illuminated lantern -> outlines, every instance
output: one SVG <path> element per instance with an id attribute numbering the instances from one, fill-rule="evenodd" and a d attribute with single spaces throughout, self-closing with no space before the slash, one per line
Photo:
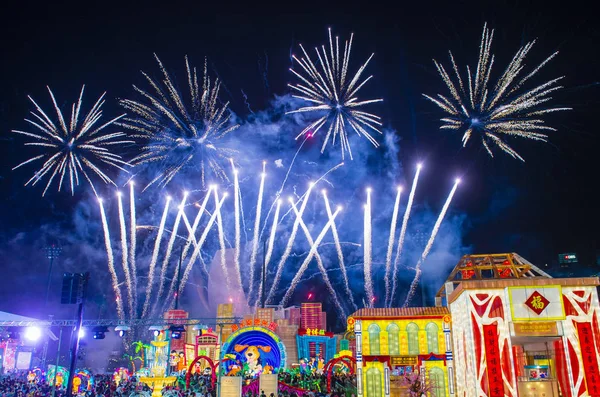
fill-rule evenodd
<path id="1" fill-rule="evenodd" d="M 510 267 L 507 267 L 500 269 L 499 272 L 498 271 L 500 278 L 507 278 L 511 277 L 511 271 Z M 510 266 L 510 261 L 508 260 L 506 260 L 502 262 L 504 266 Z"/>
<path id="2" fill-rule="evenodd" d="M 476 273 L 472 270 L 462 270 L 461 272 L 463 280 L 464 279 L 472 279 L 475 274 Z M 470 261 L 466 263 L 465 262 L 465 267 L 473 267 L 473 263 Z"/>

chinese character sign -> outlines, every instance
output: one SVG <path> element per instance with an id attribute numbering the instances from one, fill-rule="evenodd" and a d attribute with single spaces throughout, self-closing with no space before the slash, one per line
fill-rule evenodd
<path id="1" fill-rule="evenodd" d="M 548 299 L 547 299 L 537 291 L 533 292 L 524 304 L 531 309 L 535 314 L 539 315 L 545 310 L 549 303 Z"/>
<path id="2" fill-rule="evenodd" d="M 577 331 L 581 350 L 584 369 L 584 373 L 588 392 L 591 397 L 600 397 L 600 374 L 596 352 L 594 344 L 594 338 L 591 323 L 587 322 L 585 323 L 577 323 Z"/>
<path id="3" fill-rule="evenodd" d="M 326 331 L 322 329 L 318 329 L 308 328 L 304 329 L 300 328 L 298 331 L 298 335 L 315 336 L 320 336 L 333 337 L 333 333 L 329 332 L 326 332 Z"/>
<path id="4" fill-rule="evenodd" d="M 235 332 L 243 328 L 255 326 L 253 327 L 259 327 L 266 328 L 274 332 L 277 328 L 277 323 L 273 322 L 268 322 L 265 320 L 253 319 L 249 319 L 243 320 L 239 324 L 233 324 L 230 331 Z"/>
<path id="5" fill-rule="evenodd" d="M 487 372 L 489 389 L 488 396 L 491 397 L 504 397 L 504 389 L 502 377 L 501 358 L 498 340 L 498 328 L 497 324 L 492 324 L 483 326 Z"/>

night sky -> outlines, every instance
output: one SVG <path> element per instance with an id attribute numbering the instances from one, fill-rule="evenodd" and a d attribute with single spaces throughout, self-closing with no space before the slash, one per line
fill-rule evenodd
<path id="1" fill-rule="evenodd" d="M 9 131 L 23 126 L 29 107 L 27 95 L 47 100 L 46 84 L 63 100 L 74 98 L 83 83 L 91 97 L 108 90 L 107 114 L 120 111 L 114 98 L 127 97 L 132 91 L 131 84 L 141 82 L 140 70 L 155 68 L 153 53 L 157 53 L 165 64 L 180 66 L 186 53 L 198 63 L 208 55 L 210 69 L 219 75 L 225 85 L 222 96 L 231 102 L 231 109 L 240 117 L 267 107 L 273 96 L 288 93 L 290 55 L 300 42 L 312 47 L 325 41 L 328 26 L 343 38 L 354 31 L 357 60 L 376 52 L 370 71 L 375 77 L 368 91 L 386 100 L 378 110 L 388 128 L 395 129 L 400 139 L 400 158 L 408 179 L 416 162 L 425 161 L 429 170 L 420 187 L 432 202 L 440 202 L 447 193 L 447 178 L 460 174 L 464 182 L 453 204 L 453 212 L 466 214 L 462 241 L 474 253 L 517 252 L 537 265 L 552 262 L 560 252 L 578 252 L 584 263 L 595 263 L 600 243 L 598 199 L 598 149 L 599 38 L 596 15 L 591 10 L 554 8 L 545 2 L 498 1 L 491 7 L 462 2 L 454 6 L 415 5 L 375 6 L 368 2 L 335 4 L 321 1 L 318 7 L 300 2 L 281 2 L 269 8 L 250 8 L 218 2 L 206 6 L 200 2 L 148 4 L 138 7 L 81 2 L 62 6 L 50 1 L 43 5 L 23 4 L 3 14 L 0 23 L 0 222 L 0 269 L 6 269 L 0 284 L 0 310 L 26 313 L 25 291 L 43 300 L 47 266 L 41 248 L 55 239 L 50 226 L 68 222 L 72 208 L 83 196 L 52 193 L 41 199 L 41 187 L 22 187 L 33 169 L 10 171 L 25 158 L 21 139 Z M 528 162 L 522 163 L 498 151 L 492 160 L 478 144 L 462 148 L 460 135 L 439 130 L 441 112 L 420 95 L 446 93 L 446 88 L 436 71 L 431 58 L 447 62 L 447 51 L 451 49 L 461 65 L 475 65 L 482 27 L 485 21 L 496 31 L 493 47 L 499 65 L 506 65 L 520 44 L 538 38 L 526 64 L 531 67 L 558 49 L 561 54 L 541 72 L 536 83 L 563 75 L 566 88 L 554 97 L 553 104 L 574 107 L 573 111 L 547 116 L 547 124 L 559 128 L 547 144 L 521 140 L 513 142 Z M 62 271 L 75 271 L 79 267 L 63 257 L 55 272 L 56 284 Z"/>

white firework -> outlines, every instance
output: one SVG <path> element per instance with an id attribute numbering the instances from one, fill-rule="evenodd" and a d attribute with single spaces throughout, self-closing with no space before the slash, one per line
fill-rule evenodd
<path id="1" fill-rule="evenodd" d="M 437 69 L 450 92 L 450 98 L 439 94 L 435 97 L 423 95 L 446 112 L 447 116 L 441 119 L 443 129 L 463 131 L 462 141 L 464 147 L 476 134 L 489 155 L 493 157 L 492 146 L 496 146 L 514 158 L 525 161 L 506 141 L 506 137 L 516 137 L 547 142 L 547 134 L 543 131 L 555 131 L 556 129 L 545 125 L 541 116 L 549 113 L 571 109 L 563 107 L 547 107 L 546 103 L 551 100 L 550 94 L 562 88 L 558 83 L 563 77 L 553 79 L 527 90 L 522 90 L 523 85 L 551 60 L 557 55 L 558 51 L 551 55 L 524 77 L 525 59 L 536 41 L 529 42 L 520 48 L 495 84 L 491 83 L 490 78 L 495 56 L 490 52 L 494 32 L 484 25 L 477 67 L 474 72 L 467 66 L 467 78 L 464 82 L 451 52 L 449 54 L 455 79 L 451 78 L 444 66 L 434 60 Z"/>
<path id="2" fill-rule="evenodd" d="M 69 184 L 72 195 L 84 176 L 96 194 L 92 179 L 93 175 L 97 176 L 105 183 L 115 184 L 110 176 L 102 169 L 101 164 L 109 166 L 124 171 L 129 164 L 112 151 L 122 145 L 132 143 L 124 132 L 116 132 L 111 128 L 124 114 L 101 124 L 105 93 L 101 95 L 84 118 L 81 113 L 85 85 L 83 86 L 78 99 L 71 107 L 71 115 L 66 119 L 50 88 L 47 88 L 51 98 L 56 118 L 51 118 L 36 102 L 32 97 L 28 96 L 35 108 L 29 113 L 34 117 L 24 119 L 35 129 L 32 131 L 12 130 L 12 132 L 23 135 L 30 139 L 24 146 L 33 146 L 44 151 L 14 167 L 13 171 L 27 164 L 42 162 L 42 165 L 24 185 L 35 185 L 47 177 L 46 185 L 42 195 L 46 194 L 52 183 L 56 181 L 60 192 L 64 184 Z"/>
<path id="3" fill-rule="evenodd" d="M 224 162 L 229 160 L 237 151 L 223 147 L 221 139 L 239 126 L 231 123 L 228 103 L 220 104 L 219 95 L 221 84 L 217 78 L 213 83 L 207 74 L 207 67 L 205 62 L 203 79 L 199 82 L 196 68 L 190 67 L 187 57 L 185 59 L 187 74 L 187 83 L 189 91 L 187 98 L 176 88 L 176 83 L 170 76 L 158 57 L 155 55 L 163 76 L 162 83 L 154 81 L 148 74 L 142 72 L 152 89 L 145 91 L 135 86 L 133 87 L 144 99 L 139 101 L 124 99 L 119 102 L 136 116 L 125 118 L 122 125 L 135 131 L 135 136 L 145 141 L 141 154 L 132 159 L 132 165 L 159 163 L 159 174 L 147 184 L 146 188 L 154 184 L 164 187 L 181 171 L 188 168 L 199 169 L 202 183 L 205 185 L 207 169 L 216 179 L 228 180 L 227 175 L 223 168 Z"/>
<path id="4" fill-rule="evenodd" d="M 353 130 L 357 134 L 366 138 L 376 147 L 380 146 L 373 135 L 374 132 L 381 134 L 381 118 L 374 114 L 360 110 L 366 105 L 384 101 L 380 99 L 360 100 L 357 96 L 359 90 L 374 76 L 362 77 L 363 73 L 374 55 L 373 53 L 352 77 L 348 72 L 349 63 L 352 46 L 353 35 L 345 42 L 342 55 L 340 52 L 340 44 L 337 35 L 334 42 L 330 28 L 329 33 L 329 47 L 314 48 L 319 62 L 313 61 L 303 46 L 299 45 L 304 56 L 299 58 L 294 55 L 293 59 L 300 67 L 300 71 L 289 69 L 300 81 L 290 86 L 294 93 L 294 97 L 307 101 L 311 104 L 287 113 L 316 113 L 319 117 L 303 129 L 296 139 L 305 136 L 314 136 L 322 129 L 327 131 L 321 147 L 322 153 L 328 144 L 335 145 L 339 141 L 343 159 L 346 151 L 352 160 L 352 153 L 348 137 L 348 130 Z"/>

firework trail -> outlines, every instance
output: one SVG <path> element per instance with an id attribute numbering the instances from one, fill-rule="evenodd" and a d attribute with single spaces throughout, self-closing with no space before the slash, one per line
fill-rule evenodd
<path id="1" fill-rule="evenodd" d="M 294 61 L 299 64 L 302 74 L 291 68 L 290 71 L 301 81 L 294 85 L 289 85 L 294 93 L 294 97 L 310 102 L 310 105 L 286 113 L 316 113 L 319 118 L 307 126 L 296 138 L 309 134 L 313 137 L 323 126 L 327 131 L 321 149 L 322 153 L 329 143 L 336 145 L 336 139 L 340 141 L 342 158 L 348 153 L 352 160 L 352 154 L 349 142 L 347 129 L 351 128 L 360 136 L 364 136 L 376 147 L 380 146 L 372 134 L 372 130 L 382 135 L 379 129 L 382 124 L 380 116 L 360 110 L 363 106 L 383 101 L 382 99 L 360 100 L 356 96 L 358 92 L 372 77 L 360 78 L 374 54 L 361 66 L 353 77 L 348 76 L 349 59 L 352 47 L 353 35 L 345 42 L 342 57 L 340 57 L 339 37 L 335 37 L 335 45 L 329 28 L 329 51 L 323 46 L 315 49 L 319 63 L 313 61 L 301 44 L 302 58 L 293 57 Z"/>
<path id="2" fill-rule="evenodd" d="M 341 162 L 330 169 L 321 176 L 315 181 L 310 183 L 312 186 L 316 185 L 320 182 L 324 180 L 327 176 L 328 175 L 344 165 L 344 162 Z M 299 201 L 305 198 L 309 192 L 310 191 L 306 191 L 299 197 L 298 201 Z M 286 218 L 288 214 L 292 213 L 292 208 L 291 208 L 283 215 L 282 220 Z"/>
<path id="3" fill-rule="evenodd" d="M 340 241 L 335 222 L 333 222 L 331 227 L 337 254 L 340 269 L 344 283 L 344 286 L 351 303 L 355 310 L 358 310 L 351 290 L 350 290 L 346 267 L 344 261 L 343 251 L 342 250 Z M 330 203 L 327 196 L 326 190 L 322 191 L 324 197 L 326 209 L 328 216 L 329 220 L 332 220 L 333 214 L 331 208 Z"/>
<path id="4" fill-rule="evenodd" d="M 305 143 L 309 139 L 306 137 L 302 142 L 299 147 L 292 159 L 291 163 L 287 170 L 281 186 L 275 195 L 275 199 L 271 205 L 268 212 L 267 211 L 266 219 L 268 219 L 271 213 L 274 206 L 275 206 L 279 199 L 287 182 L 289 175 L 297 157 Z M 262 239 L 263 234 L 267 225 L 266 226 L 266 222 L 261 230 L 260 237 Z"/>
<path id="5" fill-rule="evenodd" d="M 203 213 L 205 212 L 206 206 L 211 196 L 213 189 L 216 193 L 216 187 L 211 186 L 206 194 L 195 219 L 193 225 L 190 225 L 185 212 L 181 215 L 188 230 L 188 236 L 181 252 L 181 262 L 187 259 L 187 255 L 192 244 L 193 244 L 195 248 L 198 247 L 198 243 L 195 238 L 195 234 Z M 175 297 L 179 295 L 183 292 L 183 287 L 180 287 L 176 292 L 177 285 L 177 281 L 179 277 L 179 265 L 175 274 L 172 278 L 168 294 L 163 304 L 163 311 L 170 307 L 171 309 Z M 210 277 L 210 275 L 200 253 L 199 258 L 201 263 L 206 274 Z"/>
<path id="6" fill-rule="evenodd" d="M 202 203 L 199 208 L 198 213 L 191 228 L 184 213 L 184 219 L 188 228 L 189 235 L 183 251 L 183 258 L 187 258 L 188 251 L 193 242 L 194 247 L 197 247 L 197 242 L 195 238 L 195 234 L 203 214 L 205 212 L 208 201 L 210 198 L 213 187 L 211 186 L 206 194 Z M 202 262 L 204 266 L 204 270 L 207 275 L 209 274 L 203 261 Z"/>
<path id="7" fill-rule="evenodd" d="M 231 161 L 234 177 L 234 209 L 235 231 L 235 239 L 234 258 L 236 277 L 240 287 L 243 291 L 243 286 L 241 278 L 240 260 L 241 242 L 241 231 L 240 227 L 241 207 L 241 200 L 239 184 L 239 178 L 238 171 L 235 167 L 232 159 Z M 219 212 L 217 219 L 217 223 L 219 231 L 219 236 L 221 244 L 221 258 L 223 262 L 223 266 L 226 266 L 225 262 L 225 247 L 221 213 Z M 251 275 L 253 278 L 253 270 L 251 267 Z"/>
<path id="8" fill-rule="evenodd" d="M 102 199 L 98 199 L 100 210 L 102 223 L 104 234 L 105 246 L 107 253 L 108 265 L 111 276 L 113 288 L 116 298 L 117 308 L 118 314 L 120 319 L 124 319 L 125 315 L 123 307 L 123 303 L 118 280 L 114 263 L 114 259 L 113 252 L 111 244 L 110 235 L 108 224 L 104 208 Z"/>
<path id="9" fill-rule="evenodd" d="M 369 302 L 373 302 L 374 298 L 372 275 L 372 247 L 371 214 L 371 188 L 367 188 L 367 202 L 364 209 L 364 260 L 365 293 Z M 371 303 L 370 307 L 372 307 Z"/>
<path id="10" fill-rule="evenodd" d="M 137 247 L 136 230 L 137 232 L 136 217 L 135 203 L 134 186 L 134 182 L 130 180 L 129 184 L 130 190 L 130 238 L 129 261 L 130 270 L 131 270 L 133 285 L 132 284 L 134 301 L 133 305 L 137 313 L 138 308 L 137 303 L 138 296 L 137 295 L 137 269 L 135 257 Z"/>
<path id="11" fill-rule="evenodd" d="M 282 200 L 277 200 L 277 204 L 275 213 L 271 229 L 269 238 L 268 247 L 265 259 L 265 263 L 268 265 L 270 262 L 274 247 L 274 242 L 277 229 L 280 211 Z"/>
<path id="12" fill-rule="evenodd" d="M 179 205 L 177 215 L 173 227 L 171 235 L 167 244 L 167 249 L 164 255 L 160 273 L 159 284 L 159 288 L 153 307 L 153 312 L 155 311 L 159 303 L 160 298 L 163 294 L 165 285 L 164 285 L 167 272 L 167 268 L 169 264 L 174 244 L 177 237 L 177 230 L 179 229 L 179 225 L 184 212 L 184 209 L 188 194 L 188 192 L 184 192 L 182 200 Z"/>
<path id="13" fill-rule="evenodd" d="M 157 235 L 155 241 L 154 247 L 151 259 L 148 272 L 148 282 L 146 290 L 146 295 L 143 307 L 142 314 L 142 318 L 145 318 L 149 308 L 152 290 L 154 282 L 154 278 L 155 268 L 158 258 L 162 237 L 164 230 L 169 209 L 169 205 L 172 197 L 168 196 L 165 204 L 159 227 Z M 160 283 L 164 282 L 161 278 Z"/>
<path id="14" fill-rule="evenodd" d="M 394 297 L 396 290 L 397 283 L 398 269 L 404 243 L 407 227 L 411 212 L 415 194 L 421 169 L 423 164 L 418 164 L 409 195 L 408 201 L 403 218 L 400 235 L 398 239 L 398 246 L 394 262 L 392 282 L 392 288 L 388 305 L 391 306 L 394 301 Z"/>
<path id="15" fill-rule="evenodd" d="M 230 123 L 230 116 L 227 103 L 221 106 L 218 100 L 221 83 L 217 78 L 213 83 L 208 76 L 206 61 L 204 65 L 204 76 L 199 85 L 196 68 L 191 68 L 186 56 L 185 60 L 189 93 L 187 102 L 183 94 L 177 90 L 176 83 L 169 75 L 159 58 L 155 56 L 163 76 L 162 85 L 156 82 L 146 74 L 142 72 L 152 89 L 147 91 L 134 86 L 134 89 L 144 98 L 140 101 L 126 99 L 120 101 L 122 106 L 133 113 L 135 117 L 123 119 L 122 125 L 134 131 L 135 136 L 145 141 L 141 154 L 131 160 L 134 165 L 153 163 L 160 163 L 161 172 L 145 188 L 155 184 L 164 187 L 182 170 L 188 168 L 196 169 L 199 163 L 202 185 L 205 183 L 207 169 L 214 176 L 222 180 L 229 180 L 221 164 L 236 154 L 234 150 L 223 147 L 222 138 L 239 126 Z"/>
<path id="16" fill-rule="evenodd" d="M 122 194 L 119 190 L 117 193 L 118 199 L 118 211 L 119 217 L 120 231 L 122 256 L 122 264 L 123 270 L 125 277 L 125 281 L 127 290 L 129 313 L 130 318 L 134 318 L 134 306 L 133 304 L 134 300 L 132 286 L 132 280 L 130 270 L 128 264 L 128 260 L 129 256 L 128 252 L 127 235 L 122 199 Z"/>
<path id="17" fill-rule="evenodd" d="M 428 255 L 432 247 L 438 232 L 455 193 L 460 182 L 460 179 L 456 179 L 455 183 L 439 215 L 437 219 L 429 239 L 425 248 L 415 268 L 416 274 L 410 286 L 409 291 L 402 307 L 407 307 L 414 296 L 419 283 L 421 273 L 422 273 L 421 267 Z"/>
<path id="18" fill-rule="evenodd" d="M 270 302 L 274 295 L 282 275 L 284 265 L 292 250 L 294 241 L 297 233 L 301 218 L 306 208 L 310 194 L 315 184 L 311 182 L 307 191 L 304 196 L 304 199 L 301 206 L 299 211 L 299 215 L 296 216 L 289 239 L 283 254 L 278 264 L 276 274 L 274 279 L 266 301 L 268 303 Z"/>
<path id="19" fill-rule="evenodd" d="M 215 188 L 215 195 L 216 207 L 207 224 L 185 268 L 185 270 L 181 279 L 178 293 L 181 294 L 186 283 L 193 266 L 193 265 L 199 256 L 203 245 L 206 239 L 213 224 L 214 224 L 218 214 L 220 214 L 220 210 L 227 196 L 227 192 L 225 192 L 220 200 L 218 200 L 218 195 Z M 230 281 L 228 273 L 226 268 L 224 268 L 224 275 L 226 279 L 226 284 L 229 291 L 230 289 Z"/>
<path id="20" fill-rule="evenodd" d="M 267 268 L 270 262 L 271 257 L 273 252 L 275 236 L 276 234 L 278 224 L 281 205 L 282 201 L 279 198 L 276 202 L 276 208 L 271 229 L 269 238 L 267 251 L 265 255 L 265 272 L 267 272 Z M 255 306 L 259 304 L 259 300 L 262 296 L 264 287 L 262 278 L 261 278 L 259 286 L 258 296 L 256 301 Z"/>
<path id="21" fill-rule="evenodd" d="M 250 261 L 250 283 L 248 293 L 249 299 L 252 295 L 254 282 L 254 271 L 257 260 L 257 256 L 259 244 L 259 236 L 261 216 L 264 189 L 265 177 L 266 177 L 265 168 L 266 163 L 263 161 L 263 171 L 262 171 L 259 189 L 257 203 L 255 220 L 253 232 L 253 242 Z"/>
<path id="22" fill-rule="evenodd" d="M 493 157 L 491 146 L 494 145 L 514 158 L 525 161 L 506 141 L 505 138 L 516 137 L 547 142 L 547 136 L 543 131 L 556 131 L 556 129 L 545 125 L 540 117 L 548 113 L 571 109 L 562 107 L 548 107 L 544 104 L 553 98 L 548 95 L 564 87 L 557 84 L 564 76 L 548 81 L 529 90 L 522 90 L 522 86 L 559 53 L 552 54 L 525 76 L 521 78 L 525 65 L 525 58 L 536 41 L 529 42 L 519 49 L 505 70 L 495 84 L 489 82 L 494 59 L 491 49 L 494 30 L 490 30 L 484 24 L 477 65 L 474 76 L 467 65 L 467 79 L 464 83 L 451 51 L 449 55 L 456 81 L 452 79 L 444 67 L 434 59 L 435 66 L 450 92 L 450 98 L 439 94 L 435 98 L 427 95 L 423 95 L 443 110 L 448 115 L 440 120 L 443 122 L 442 129 L 464 131 L 462 139 L 463 147 L 476 134 L 489 155 Z"/>
<path id="23" fill-rule="evenodd" d="M 26 136 L 30 141 L 24 145 L 42 148 L 45 152 L 35 156 L 21 163 L 12 169 L 15 170 L 27 164 L 39 161 L 44 163 L 25 184 L 34 186 L 49 174 L 48 180 L 42 194 L 44 196 L 52 184 L 55 178 L 58 177 L 58 192 L 67 178 L 73 196 L 75 188 L 80 182 L 80 173 L 88 182 L 97 196 L 96 190 L 90 175 L 95 174 L 105 183 L 115 184 L 111 178 L 94 163 L 99 162 L 126 172 L 125 167 L 130 165 L 119 156 L 111 151 L 114 147 L 135 142 L 126 139 L 126 134 L 122 132 L 107 132 L 106 129 L 114 124 L 125 115 L 121 115 L 98 126 L 99 121 L 102 117 L 102 109 L 105 93 L 101 95 L 84 118 L 80 121 L 80 115 L 83 99 L 84 87 L 83 85 L 78 101 L 71 106 L 71 116 L 66 122 L 62 111 L 59 106 L 51 89 L 47 86 L 58 121 L 54 122 L 30 96 L 27 96 L 36 109 L 30 112 L 34 119 L 24 119 L 35 128 L 35 132 L 12 130 L 12 132 Z"/>
<path id="24" fill-rule="evenodd" d="M 331 283 L 321 257 L 316 248 L 314 255 L 319 270 L 325 283 L 325 284 L 333 298 L 335 304 L 338 309 L 338 313 L 341 319 L 345 319 L 346 315 L 345 311 L 341 305 L 338 298 L 337 294 Z M 306 225 L 302 218 L 300 216 L 300 226 L 302 229 L 308 242 L 311 247 L 315 244 Z M 293 202 L 290 203 L 297 217 L 299 214 L 297 208 Z M 336 223 L 333 220 L 329 223 L 334 224 Z"/>
<path id="25" fill-rule="evenodd" d="M 391 263 L 395 239 L 395 235 L 398 213 L 399 206 L 402 189 L 401 187 L 398 187 L 397 194 L 394 206 L 393 211 L 392 217 L 390 225 L 390 229 L 386 259 L 385 278 L 384 276 L 386 296 L 385 297 L 385 306 L 388 306 L 388 302 L 390 297 L 391 280 L 390 279 Z"/>
<path id="26" fill-rule="evenodd" d="M 337 216 L 341 210 L 339 207 L 325 226 L 312 245 L 310 250 L 307 256 L 294 277 L 287 290 L 281 302 L 281 306 L 285 306 L 290 298 L 298 283 L 304 272 L 317 252 L 318 247 Z M 298 211 L 297 215 L 299 218 L 302 214 Z M 335 300 L 335 294 L 334 297 Z"/>
<path id="27" fill-rule="evenodd" d="M 215 209 L 217 226 L 218 235 L 220 250 L 219 249 L 220 254 L 221 264 L 224 274 L 226 274 L 227 285 L 228 291 L 231 290 L 231 284 L 227 269 L 226 258 L 226 249 L 224 237 L 224 232 L 223 228 L 222 215 L 219 207 L 218 209 Z M 214 189 L 214 198 L 216 203 L 220 202 L 219 201 L 218 193 L 217 189 Z M 239 288 L 242 288 L 241 283 Z M 236 200 L 236 198 L 233 199 Z"/>

